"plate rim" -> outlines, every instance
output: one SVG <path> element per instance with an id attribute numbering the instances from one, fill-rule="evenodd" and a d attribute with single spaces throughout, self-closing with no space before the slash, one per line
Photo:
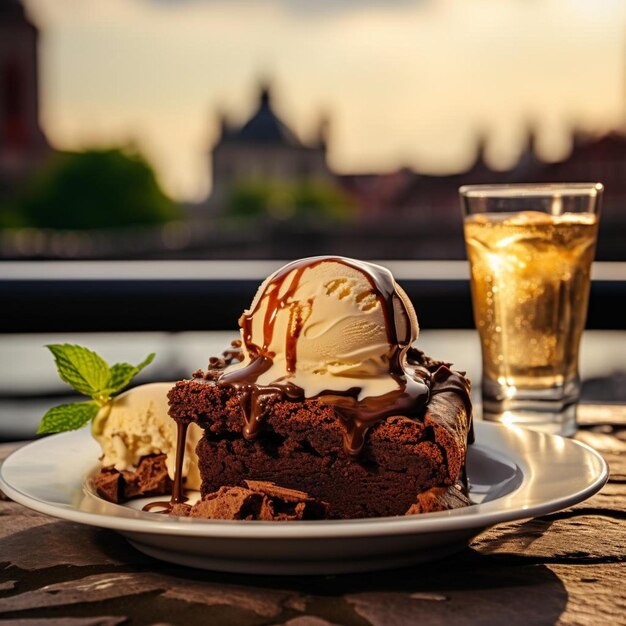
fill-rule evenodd
<path id="1" fill-rule="evenodd" d="M 275 540 L 290 539 L 324 540 L 349 537 L 354 538 L 450 532 L 485 528 L 501 523 L 544 515 L 576 504 L 598 492 L 608 480 L 609 471 L 608 464 L 598 452 L 585 443 L 551 434 L 537 432 L 515 426 L 476 421 L 475 426 L 477 437 L 475 447 L 493 449 L 490 445 L 481 445 L 480 432 L 505 435 L 510 437 L 520 430 L 525 437 L 539 441 L 542 437 L 560 447 L 575 446 L 599 465 L 594 479 L 577 491 L 537 503 L 507 510 L 497 507 L 498 499 L 455 510 L 409 516 L 369 518 L 349 520 L 291 521 L 286 522 L 235 520 L 209 520 L 193 521 L 187 518 L 157 519 L 154 514 L 135 511 L 127 516 L 84 511 L 71 504 L 53 503 L 29 494 L 7 482 L 4 472 L 7 465 L 19 461 L 19 456 L 27 450 L 46 446 L 62 437 L 73 436 L 91 438 L 87 429 L 54 435 L 30 442 L 11 453 L 0 466 L 0 489 L 12 500 L 38 512 L 60 519 L 122 532 L 185 537 L 244 540 L 261 539 Z M 517 464 L 526 478 L 523 458 Z M 520 486 L 507 495 L 516 494 Z M 111 504 L 127 511 L 126 507 Z"/>

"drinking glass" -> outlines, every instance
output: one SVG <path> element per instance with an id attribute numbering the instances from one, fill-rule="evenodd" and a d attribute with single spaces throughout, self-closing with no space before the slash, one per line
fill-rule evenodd
<path id="1" fill-rule="evenodd" d="M 480 336 L 483 368 L 482 389 L 484 419 L 527 426 L 571 436 L 576 429 L 576 408 L 580 395 L 579 346 L 586 319 L 590 285 L 590 271 L 595 250 L 603 186 L 598 183 L 570 184 L 466 185 L 459 190 L 464 218 L 464 232 L 471 273 L 472 300 L 475 322 Z"/>

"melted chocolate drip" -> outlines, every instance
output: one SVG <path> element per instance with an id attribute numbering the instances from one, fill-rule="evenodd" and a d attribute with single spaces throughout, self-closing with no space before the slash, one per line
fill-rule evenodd
<path id="1" fill-rule="evenodd" d="M 266 356 L 260 356 L 254 360 L 246 367 L 223 374 L 218 380 L 218 384 L 228 385 L 236 390 L 240 404 L 244 421 L 243 434 L 246 439 L 254 439 L 260 432 L 265 401 L 268 399 L 286 396 L 291 399 L 298 399 L 303 393 L 300 388 L 288 383 L 282 385 L 278 383 L 268 386 L 257 385 L 255 381 L 272 366 L 272 359 Z"/>
<path id="2" fill-rule="evenodd" d="M 185 502 L 187 499 L 184 495 L 182 487 L 182 470 L 186 441 L 186 436 L 188 425 L 188 423 L 177 423 L 177 447 L 176 452 L 175 475 L 176 480 L 174 481 L 171 502 L 172 504 Z"/>
<path id="3" fill-rule="evenodd" d="M 458 394 L 464 402 L 467 414 L 469 416 L 472 412 L 472 407 L 470 399 L 470 391 L 467 379 L 451 369 L 446 365 L 440 365 L 431 376 L 431 395 L 434 395 L 446 392 L 450 392 Z"/>
<path id="4" fill-rule="evenodd" d="M 438 394 L 446 392 L 456 393 L 462 400 L 465 406 L 467 417 L 469 421 L 468 442 L 470 444 L 474 443 L 473 412 L 470 393 L 470 384 L 467 378 L 462 373 L 451 370 L 448 364 L 440 364 L 432 375 L 431 392 L 431 397 Z"/>
<path id="5" fill-rule="evenodd" d="M 183 474 L 182 470 L 185 450 L 187 429 L 189 424 L 177 422 L 177 442 L 175 462 L 175 470 L 172 489 L 172 493 L 170 501 L 149 503 L 142 508 L 143 511 L 151 511 L 155 508 L 164 508 L 163 513 L 169 513 L 173 504 L 183 503 L 188 500 L 183 491 Z"/>
<path id="6" fill-rule="evenodd" d="M 170 500 L 171 501 L 161 501 L 149 503 L 142 507 L 142 511 L 149 512 L 153 512 L 153 509 L 159 508 L 163 510 L 156 511 L 156 513 L 161 514 L 169 514 L 172 509 L 174 503 Z"/>
<path id="7" fill-rule="evenodd" d="M 422 407 L 426 405 L 429 397 L 429 385 L 423 380 L 404 375 L 396 378 L 400 388 L 382 395 L 367 397 L 362 400 L 358 400 L 358 388 L 352 389 L 345 393 L 335 392 L 324 392 L 318 396 L 319 400 L 334 407 L 336 412 L 341 418 L 344 424 L 345 431 L 344 438 L 344 451 L 351 456 L 357 456 L 363 448 L 366 435 L 370 428 L 381 420 L 394 415 L 416 416 Z"/>

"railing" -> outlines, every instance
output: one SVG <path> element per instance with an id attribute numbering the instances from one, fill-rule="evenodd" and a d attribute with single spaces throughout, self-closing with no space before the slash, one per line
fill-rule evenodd
<path id="1" fill-rule="evenodd" d="M 10 262 L 0 262 L 0 332 L 54 332 L 230 330 L 234 329 L 241 312 L 249 305 L 260 282 L 283 262 L 277 261 L 88 261 Z M 467 262 L 460 261 L 380 261 L 391 269 L 414 303 L 422 328 L 473 328 Z M 604 329 L 624 329 L 626 324 L 626 263 L 595 263 L 587 328 Z"/>

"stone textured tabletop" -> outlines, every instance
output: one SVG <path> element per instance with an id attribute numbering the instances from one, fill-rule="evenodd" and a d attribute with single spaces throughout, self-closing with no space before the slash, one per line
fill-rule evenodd
<path id="1" fill-rule="evenodd" d="M 529 521 L 499 525 L 479 536 L 466 550 L 440 562 L 391 571 L 356 575 L 313 577 L 267 577 L 206 572 L 174 566 L 151 559 L 134 550 L 116 533 L 60 521 L 31 511 L 5 499 L 0 502 L 0 624 L 30 625 L 107 626 L 117 624 L 173 624 L 326 626 L 330 625 L 373 626 L 464 624 L 498 625 L 557 624 L 571 625 L 626 624 L 626 412 L 623 407 L 586 407 L 582 413 L 585 422 L 576 438 L 599 450 L 611 466 L 611 479 L 599 494 L 578 506 Z M 0 458 L 4 458 L 16 445 L 0 445 Z"/>

